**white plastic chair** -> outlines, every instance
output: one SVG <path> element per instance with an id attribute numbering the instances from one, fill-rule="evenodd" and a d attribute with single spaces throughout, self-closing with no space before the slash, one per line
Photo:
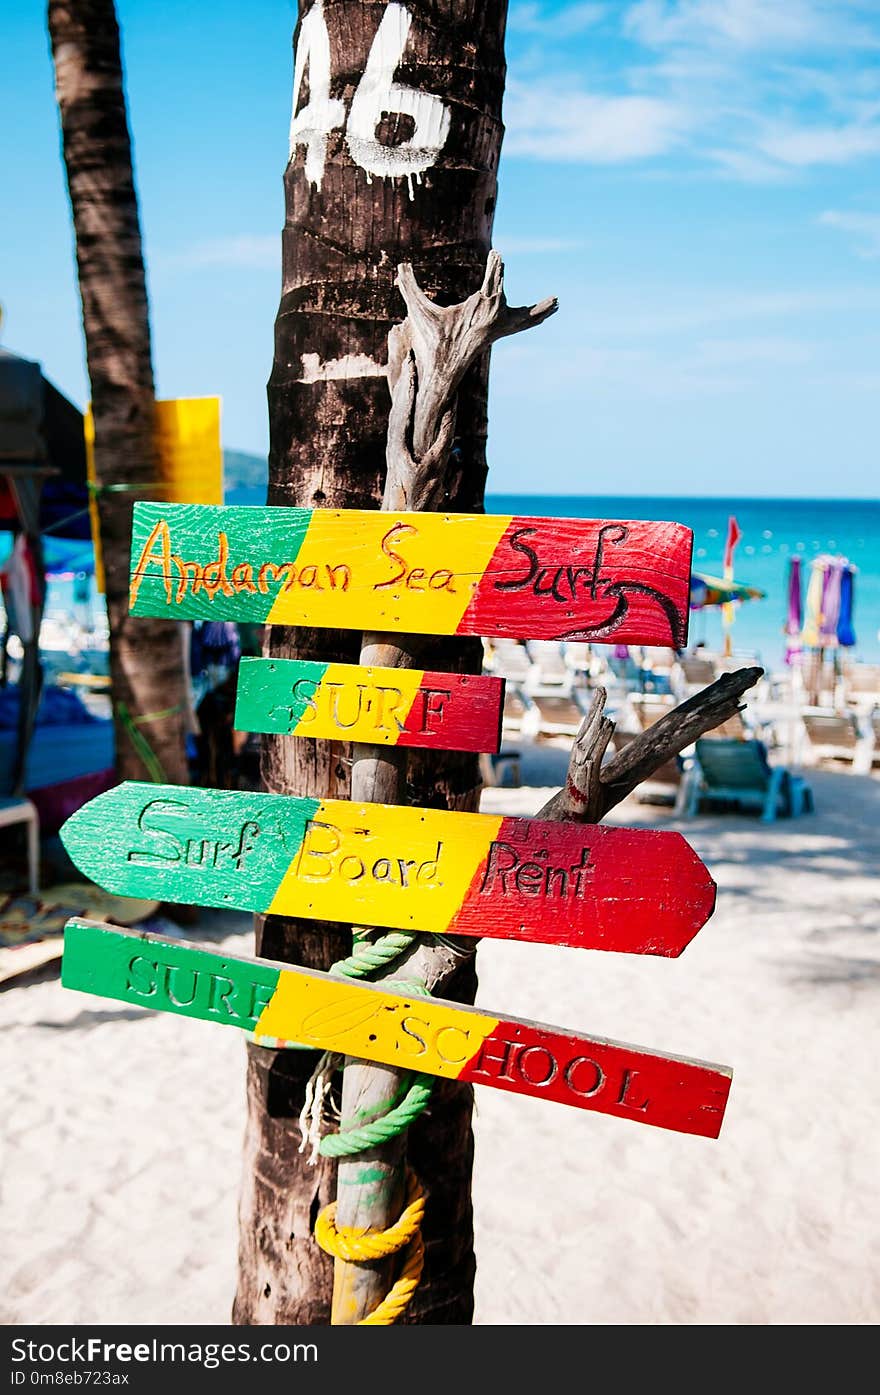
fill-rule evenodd
<path id="1" fill-rule="evenodd" d="M 23 822 L 27 824 L 27 846 L 29 889 L 31 895 L 38 894 L 39 842 L 39 816 L 36 806 L 26 797 L 0 797 L 0 828 Z"/>

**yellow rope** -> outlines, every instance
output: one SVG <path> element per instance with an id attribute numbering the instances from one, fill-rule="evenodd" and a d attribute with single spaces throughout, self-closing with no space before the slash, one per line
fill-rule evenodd
<path id="1" fill-rule="evenodd" d="M 392 1325 L 397 1322 L 408 1306 L 419 1284 L 424 1264 L 424 1245 L 420 1230 L 414 1238 L 405 1259 L 403 1269 L 389 1292 L 376 1309 L 358 1323 L 358 1325 Z"/>
<path id="2" fill-rule="evenodd" d="M 425 1194 L 415 1173 L 408 1168 L 407 1179 L 407 1205 L 394 1225 L 383 1231 L 368 1231 L 352 1227 L 338 1228 L 335 1221 L 337 1202 L 332 1202 L 320 1212 L 315 1225 L 315 1240 L 325 1252 L 349 1262 L 370 1261 L 387 1257 L 409 1246 L 400 1274 L 384 1300 L 357 1325 L 390 1325 L 396 1322 L 406 1309 L 419 1283 L 424 1263 L 424 1247 L 420 1228 L 425 1209 Z"/>

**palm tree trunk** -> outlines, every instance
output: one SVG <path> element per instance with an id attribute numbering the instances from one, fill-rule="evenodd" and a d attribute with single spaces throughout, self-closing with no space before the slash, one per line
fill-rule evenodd
<path id="1" fill-rule="evenodd" d="M 123 83 L 119 31 L 113 0 L 48 0 L 48 18 L 66 170 L 75 231 L 77 264 L 95 433 L 95 473 L 110 636 L 111 691 L 116 732 L 116 768 L 122 779 L 164 778 L 171 782 L 188 784 L 184 724 L 186 693 L 181 628 L 166 620 L 131 619 L 128 612 L 129 559 L 133 500 L 158 497 L 154 438 L 154 388 L 147 294 Z M 159 764 L 141 759 L 145 739 Z"/>
<path id="2" fill-rule="evenodd" d="M 298 0 L 297 67 L 305 69 L 297 103 L 292 157 L 285 172 L 286 222 L 282 238 L 284 283 L 275 329 L 275 360 L 269 384 L 269 503 L 309 507 L 378 508 L 382 497 L 390 397 L 385 372 L 388 330 L 406 314 L 394 282 L 398 263 L 410 262 L 424 291 L 444 304 L 460 302 L 481 285 L 491 241 L 501 137 L 506 0 L 407 0 L 405 7 L 372 0 Z M 243 1324 L 311 1324 L 329 1322 L 333 1264 L 311 1238 L 316 1213 L 335 1193 L 335 1165 L 322 1160 L 315 1168 L 298 1152 L 303 1091 L 314 1057 L 249 1047 L 248 1118 L 240 1212 L 240 1269 L 233 1320 Z M 472 1149 L 470 1088 L 446 1081 L 435 1090 L 431 1109 L 409 1131 L 410 1156 L 432 1199 L 425 1222 L 426 1268 L 406 1321 L 439 1324 L 468 1323 L 472 1319 L 474 1262 L 470 1190 Z M 273 792 L 345 799 L 350 794 L 350 750 L 337 743 L 266 736 L 263 748 L 263 783 Z M 462 470 L 447 507 L 467 512 L 483 508 L 488 354 L 469 372 L 459 391 L 455 451 Z M 433 752 L 409 758 L 408 797 L 414 804 L 462 809 L 477 807 L 480 773 L 476 756 Z M 349 928 L 270 917 L 257 927 L 259 954 L 324 970 L 350 950 Z M 274 656 L 358 662 L 360 633 L 270 628 L 267 650 Z M 436 639 L 425 648 L 424 665 L 439 670 L 480 672 L 483 652 L 479 641 Z M 473 1002 L 477 977 L 470 961 L 446 995 Z M 429 146 L 441 141 L 427 168 L 414 172 L 406 148 Z M 415 91 L 423 125 L 397 97 L 393 84 Z M 324 92 L 321 41 L 329 39 L 329 85 Z M 375 101 L 366 113 L 369 85 L 362 82 L 369 63 Z M 325 134 L 315 128 L 329 114 L 334 126 Z"/>

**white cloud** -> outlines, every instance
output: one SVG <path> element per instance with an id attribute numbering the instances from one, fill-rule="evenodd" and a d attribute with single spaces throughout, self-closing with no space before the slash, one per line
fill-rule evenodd
<path id="1" fill-rule="evenodd" d="M 605 96 L 570 89 L 566 91 L 553 84 L 525 84 L 514 82 L 509 85 L 505 116 L 507 128 L 505 151 L 510 154 L 557 161 L 606 164 L 647 158 L 667 152 L 678 143 L 688 123 L 688 116 L 683 107 L 661 99 L 637 95 Z"/>
<path id="2" fill-rule="evenodd" d="M 508 154 L 588 165 L 661 160 L 674 153 L 696 166 L 745 183 L 776 183 L 804 178 L 813 168 L 842 166 L 880 156 L 880 70 L 873 59 L 880 44 L 880 14 L 875 0 L 643 0 L 617 5 L 568 4 L 554 11 L 547 0 L 528 0 L 512 8 L 511 31 L 527 41 L 513 46 L 507 100 Z M 578 45 L 577 35 L 601 24 L 602 42 L 589 35 Z"/>
<path id="3" fill-rule="evenodd" d="M 818 221 L 822 224 L 853 235 L 856 240 L 858 254 L 866 258 L 880 257 L 880 214 L 875 214 L 827 210 L 821 214 Z"/>
<path id="4" fill-rule="evenodd" d="M 728 396 L 742 391 L 747 382 L 726 367 L 703 364 L 692 352 L 672 356 L 666 348 L 621 349 L 580 344 L 572 347 L 562 358 L 556 351 L 535 346 L 515 359 L 508 355 L 493 366 L 493 392 L 500 398 L 534 398 L 541 401 L 569 399 L 574 388 L 582 398 L 601 393 L 633 401 L 703 398 L 707 396 Z"/>
<path id="5" fill-rule="evenodd" d="M 815 46 L 852 46 L 872 41 L 872 35 L 858 19 L 859 5 L 852 5 L 843 0 L 741 0 L 640 0 L 627 11 L 624 28 L 632 37 L 649 46 L 662 47 L 673 45 L 699 46 L 724 45 L 743 50 L 772 49 L 797 49 Z"/>
<path id="6" fill-rule="evenodd" d="M 707 157 L 714 161 L 720 172 L 743 183 L 756 184 L 776 184 L 792 178 L 791 169 L 754 152 L 734 149 L 718 148 L 707 150 Z"/>
<path id="7" fill-rule="evenodd" d="M 281 241 L 280 234 L 272 235 L 242 235 L 201 242 L 179 250 L 157 253 L 154 259 L 160 266 L 198 270 L 203 268 L 225 266 L 251 269 L 280 271 L 281 259 Z"/>
<path id="8" fill-rule="evenodd" d="M 550 11 L 547 6 L 539 3 L 523 3 L 512 6 L 508 23 L 510 31 L 539 36 L 547 40 L 571 38 L 595 26 L 607 15 L 608 8 L 607 4 L 591 3 L 576 3 L 565 6 L 560 10 Z"/>
<path id="9" fill-rule="evenodd" d="M 837 126 L 802 125 L 777 130 L 759 137 L 757 143 L 760 150 L 769 157 L 785 165 L 802 168 L 818 165 L 841 165 L 880 153 L 880 125 L 849 124 Z"/>
<path id="10" fill-rule="evenodd" d="M 671 299 L 644 288 L 635 289 L 630 297 L 616 288 L 613 304 L 606 304 L 600 292 L 587 298 L 582 312 L 593 333 L 608 341 L 622 339 L 629 342 L 656 337 L 667 341 L 673 337 L 701 331 L 711 333 L 718 342 L 734 341 L 737 325 L 755 324 L 758 331 L 750 343 L 794 342 L 792 335 L 784 332 L 792 321 L 805 317 L 844 315 L 880 309 L 880 291 L 875 287 L 851 287 L 784 291 L 723 288 L 695 291 L 686 287 L 676 287 Z M 782 324 L 783 334 L 774 333 L 775 327 Z"/>

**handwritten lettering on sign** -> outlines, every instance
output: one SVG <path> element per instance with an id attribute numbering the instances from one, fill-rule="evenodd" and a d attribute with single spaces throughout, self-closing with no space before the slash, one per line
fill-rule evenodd
<path id="1" fill-rule="evenodd" d="M 300 145 L 305 146 L 305 177 L 320 190 L 324 176 L 328 138 L 332 130 L 344 127 L 347 149 L 354 163 L 365 171 L 369 183 L 373 176 L 407 179 L 411 199 L 414 183 L 420 183 L 422 174 L 434 165 L 446 141 L 452 123 L 448 107 L 439 96 L 394 82 L 394 75 L 403 58 L 412 24 L 412 14 L 402 3 L 389 3 L 384 11 L 346 117 L 344 100 L 331 97 L 331 47 L 323 0 L 317 0 L 301 22 L 295 56 L 290 147 L 291 159 Z M 401 115 L 413 124 L 410 135 L 404 140 L 389 145 L 379 139 L 376 132 L 385 116 Z M 300 106 L 304 79 L 308 79 L 308 100 Z"/>
<path id="2" fill-rule="evenodd" d="M 500 749 L 504 680 L 490 677 L 292 660 L 245 658 L 239 666 L 235 725 L 238 730 L 268 732 L 401 746 L 491 752 Z"/>
<path id="3" fill-rule="evenodd" d="M 683 648 L 687 638 L 692 533 L 680 524 L 664 522 L 545 519 L 520 516 L 426 514 L 136 503 L 134 507 L 130 597 L 131 613 L 417 633 L 632 642 Z"/>
<path id="4" fill-rule="evenodd" d="M 729 1069 L 433 999 L 411 998 L 368 985 L 267 961 L 229 955 L 212 947 L 187 944 L 73 918 L 66 926 L 61 985 L 153 1009 L 251 1030 L 267 1044 L 294 1042 L 447 1078 L 473 1082 L 681 1132 L 711 1137 L 719 1135 L 732 1077 Z"/>
<path id="5" fill-rule="evenodd" d="M 264 794 L 124 783 L 97 797 L 70 817 L 61 830 L 62 841 L 78 869 L 109 892 L 177 902 L 369 925 L 671 956 L 678 956 L 714 910 L 715 887 L 704 866 L 680 833 L 547 822 L 529 819 Z"/>

